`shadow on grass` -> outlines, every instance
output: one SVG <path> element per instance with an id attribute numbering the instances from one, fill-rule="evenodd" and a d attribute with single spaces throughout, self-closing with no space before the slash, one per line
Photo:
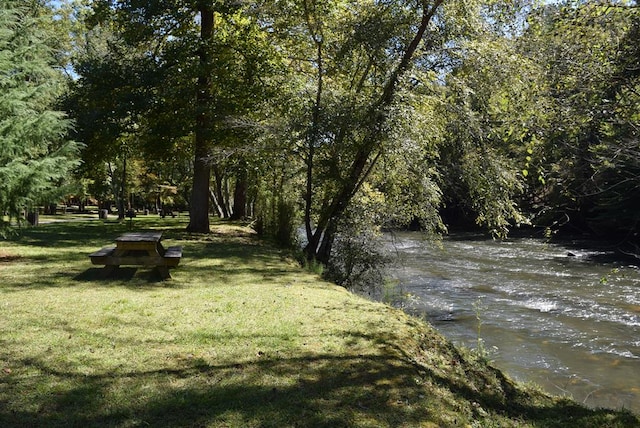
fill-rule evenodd
<path id="1" fill-rule="evenodd" d="M 114 222 L 92 221 L 77 221 L 79 222 L 59 223 L 52 223 L 37 227 L 32 227 L 21 230 L 17 236 L 11 239 L 20 244 L 24 245 L 47 248 L 65 248 L 72 246 L 100 245 L 99 243 L 105 241 L 111 241 L 120 234 L 126 232 L 126 227 L 120 223 Z"/>
<path id="2" fill-rule="evenodd" d="M 72 278 L 74 281 L 83 282 L 91 282 L 111 286 L 118 286 L 125 285 L 132 288 L 139 289 L 145 289 L 144 285 L 160 285 L 171 288 L 179 287 L 179 284 L 172 280 L 163 278 L 159 271 L 152 267 L 120 267 L 108 273 L 102 268 L 91 268 L 84 271 Z M 173 270 L 174 269 L 170 269 L 170 274 Z M 148 288 L 151 290 L 155 288 Z"/>
<path id="3" fill-rule="evenodd" d="M 360 413 L 382 414 L 390 410 L 378 407 L 367 409 L 370 400 L 380 400 L 379 394 L 385 394 L 384 389 L 364 394 L 362 388 L 382 379 L 407 377 L 411 374 L 399 370 L 389 371 L 387 360 L 366 361 L 356 358 L 337 359 L 326 357 L 280 360 L 269 360 L 243 364 L 211 366 L 195 361 L 191 367 L 180 370 L 163 370 L 155 372 L 130 373 L 119 376 L 89 377 L 80 385 L 56 395 L 41 403 L 39 411 L 14 413 L 3 420 L 3 426 L 118 426 L 122 425 L 171 426 L 204 426 L 208 424 L 238 426 L 349 426 L 355 408 Z M 105 412 L 96 411 L 105 408 L 104 397 L 115 383 L 128 383 L 135 385 L 134 390 L 141 388 L 140 383 L 159 382 L 163 384 L 180 383 L 180 379 L 193 379 L 189 386 L 181 388 L 166 388 L 149 398 L 131 397 L 128 406 Z M 300 379 L 295 385 L 282 386 L 275 383 L 269 384 L 255 378 L 260 374 L 274 377 L 283 376 L 295 376 Z M 352 367 L 349 373 L 335 373 L 335 365 Z M 406 421 L 422 419 L 411 416 L 411 412 L 402 412 L 402 416 Z M 71 373 L 55 373 L 55 376 L 68 378 Z"/>
<path id="4" fill-rule="evenodd" d="M 535 406 L 504 379 L 504 395 L 475 390 L 470 386 L 436 374 L 430 369 L 395 353 L 396 345 L 384 338 L 366 335 L 366 339 L 384 343 L 387 350 L 380 355 L 313 355 L 291 358 L 263 355 L 242 363 L 212 365 L 201 359 L 193 358 L 184 362 L 183 367 L 143 371 L 89 375 L 77 372 L 52 370 L 42 361 L 22 361 L 25 366 L 34 367 L 51 382 L 59 385 L 54 393 L 40 395 L 31 410 L 0 410 L 0 425 L 4 427 L 131 426 L 195 427 L 203 426 L 326 427 L 374 426 L 378 427 L 421 426 L 429 422 L 438 426 L 458 426 L 458 421 L 447 419 L 447 415 L 463 412 L 446 394 L 467 398 L 486 412 L 502 415 L 542 427 L 568 427 L 601 426 L 636 427 L 639 420 L 630 414 L 605 410 L 590 410 L 569 401 Z M 484 381 L 481 374 L 471 372 L 472 384 Z M 425 384 L 432 385 L 426 388 L 415 387 L 418 378 Z M 8 378 L 5 387 L 11 388 L 12 379 Z M 43 381 L 33 376 L 31 382 Z"/>
<path id="5" fill-rule="evenodd" d="M 91 268 L 75 276 L 73 279 L 77 281 L 100 281 L 104 282 L 123 281 L 128 281 L 133 278 L 138 270 L 136 267 L 121 267 L 108 273 L 102 268 Z"/>

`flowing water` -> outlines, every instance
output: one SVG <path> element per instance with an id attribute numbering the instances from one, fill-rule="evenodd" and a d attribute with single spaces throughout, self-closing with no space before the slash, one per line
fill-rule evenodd
<path id="1" fill-rule="evenodd" d="M 445 239 L 439 244 L 431 242 L 418 233 L 401 233 L 389 238 L 389 250 L 399 258 L 393 273 L 406 297 L 403 301 L 404 308 L 413 314 L 424 317 L 456 344 L 477 349 L 479 342 L 493 364 L 517 380 L 535 383 L 553 394 L 569 396 L 590 406 L 630 409 L 640 414 L 640 269 L 636 266 L 614 261 L 606 251 L 589 250 L 587 246 L 551 244 L 539 239 L 519 238 L 502 241 L 488 240 L 478 236 L 462 235 Z"/>

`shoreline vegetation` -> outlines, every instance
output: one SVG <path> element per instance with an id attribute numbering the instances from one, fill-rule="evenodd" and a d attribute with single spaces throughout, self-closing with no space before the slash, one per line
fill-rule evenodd
<path id="1" fill-rule="evenodd" d="M 387 305 L 366 300 L 299 267 L 286 253 L 255 237 L 249 229 L 233 223 L 213 221 L 211 235 L 185 233 L 187 217 L 165 218 L 146 216 L 123 222 L 107 221 L 56 222 L 22 230 L 20 234 L 3 242 L 0 254 L 0 426 L 7 427 L 131 427 L 136 426 L 219 427 L 640 427 L 640 417 L 625 410 L 589 409 L 567 398 L 550 396 L 534 386 L 519 384 L 465 350 L 456 348 L 428 324 Z M 172 272 L 172 279 L 163 282 L 149 269 L 124 267 L 112 278 L 102 279 L 100 268 L 91 265 L 87 255 L 129 230 L 163 230 L 163 244 L 183 246 L 183 260 Z"/>

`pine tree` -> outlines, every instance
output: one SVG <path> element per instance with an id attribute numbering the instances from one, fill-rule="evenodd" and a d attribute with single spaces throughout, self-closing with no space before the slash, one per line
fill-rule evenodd
<path id="1" fill-rule="evenodd" d="M 6 231 L 12 219 L 20 221 L 24 210 L 33 208 L 37 204 L 54 199 L 61 190 L 63 182 L 77 164 L 78 144 L 64 139 L 71 124 L 63 112 L 55 111 L 54 104 L 64 89 L 64 79 L 60 67 L 56 66 L 56 53 L 52 46 L 54 42 L 52 13 L 41 2 L 24 0 L 0 0 L 0 232 Z"/>

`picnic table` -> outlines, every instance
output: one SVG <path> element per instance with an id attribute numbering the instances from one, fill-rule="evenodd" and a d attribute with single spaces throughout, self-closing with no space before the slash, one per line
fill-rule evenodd
<path id="1" fill-rule="evenodd" d="M 178 246 L 172 246 L 165 249 L 161 244 L 162 232 L 135 232 L 123 234 L 116 239 L 116 246 L 103 248 L 89 255 L 93 264 L 98 265 L 104 265 L 104 271 L 105 275 L 109 275 L 123 265 L 129 265 L 153 267 L 158 271 L 163 279 L 170 279 L 169 267 L 174 267 L 178 265 L 182 256 L 182 247 Z"/>

